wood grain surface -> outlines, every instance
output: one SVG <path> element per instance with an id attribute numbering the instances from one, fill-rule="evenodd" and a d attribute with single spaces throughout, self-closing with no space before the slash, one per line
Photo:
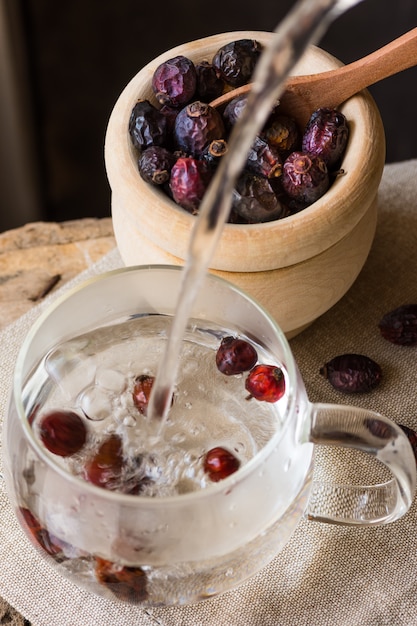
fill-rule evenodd
<path id="1" fill-rule="evenodd" d="M 56 289 L 92 264 L 115 247 L 111 218 L 93 219 L 90 218 L 59 223 L 33 222 L 22 227 L 0 233 L 0 330 L 26 312 L 50 292 Z"/>

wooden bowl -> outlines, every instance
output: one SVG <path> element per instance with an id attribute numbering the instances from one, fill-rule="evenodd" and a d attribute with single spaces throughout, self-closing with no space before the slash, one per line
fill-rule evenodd
<path id="1" fill-rule="evenodd" d="M 383 127 L 377 107 L 366 90 L 345 103 L 341 109 L 349 120 L 350 136 L 343 162 L 344 175 L 338 177 L 324 196 L 305 210 L 283 219 L 267 223 L 246 225 L 226 224 L 210 270 L 245 289 L 273 314 L 288 337 L 294 336 L 331 307 L 342 297 L 354 282 L 365 262 L 373 241 L 377 218 L 376 199 L 385 160 L 385 140 Z M 252 38 L 267 44 L 273 34 L 255 31 L 239 31 L 221 34 L 188 43 L 165 52 L 145 66 L 128 84 L 119 97 L 111 114 L 106 135 L 105 160 L 108 178 L 112 193 L 112 217 L 116 240 L 125 265 L 156 263 L 183 264 L 186 257 L 190 231 L 195 217 L 178 206 L 157 188 L 145 183 L 138 174 L 137 157 L 128 133 L 128 124 L 131 111 L 139 97 L 155 102 L 151 86 L 152 73 L 160 63 L 179 54 L 187 56 L 196 62 L 206 59 L 210 60 L 219 47 L 235 39 Z M 341 63 L 323 50 L 312 46 L 297 65 L 296 74 L 314 73 L 338 67 Z"/>

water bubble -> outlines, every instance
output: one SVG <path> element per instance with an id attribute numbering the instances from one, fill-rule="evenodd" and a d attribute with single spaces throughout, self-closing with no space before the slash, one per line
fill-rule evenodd
<path id="1" fill-rule="evenodd" d="M 81 408 L 88 419 L 95 421 L 100 421 L 111 415 L 111 400 L 105 392 L 99 388 L 95 387 L 91 387 L 84 391 L 80 399 Z"/>
<path id="2" fill-rule="evenodd" d="M 96 372 L 96 368 L 90 357 L 80 357 L 79 352 L 85 345 L 81 342 L 74 341 L 56 349 L 48 355 L 45 361 L 45 368 L 49 376 L 58 386 L 66 398 L 70 399 L 79 394 L 81 390 L 93 382 Z"/>
<path id="3" fill-rule="evenodd" d="M 105 389 L 112 391 L 116 393 L 122 393 L 126 389 L 127 383 L 126 379 L 123 373 L 117 370 L 110 369 L 104 368 L 98 368 L 96 375 L 96 384 Z"/>
<path id="4" fill-rule="evenodd" d="M 136 425 L 136 423 L 135 419 L 131 416 L 125 416 L 123 420 L 123 425 L 127 426 L 128 427 L 132 427 Z"/>

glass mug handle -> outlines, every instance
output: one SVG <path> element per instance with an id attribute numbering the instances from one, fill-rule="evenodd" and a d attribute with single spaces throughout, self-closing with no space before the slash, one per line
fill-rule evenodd
<path id="1" fill-rule="evenodd" d="M 307 519 L 317 521 L 348 525 L 368 525 L 385 524 L 397 520 L 407 512 L 411 505 L 416 485 L 416 460 L 409 441 L 402 429 L 390 420 L 376 412 L 351 406 L 315 403 L 311 403 L 311 422 L 309 441 L 317 445 L 345 447 L 364 451 L 382 462 L 392 474 L 392 478 L 384 483 L 369 486 L 329 483 L 314 479 L 306 512 Z"/>

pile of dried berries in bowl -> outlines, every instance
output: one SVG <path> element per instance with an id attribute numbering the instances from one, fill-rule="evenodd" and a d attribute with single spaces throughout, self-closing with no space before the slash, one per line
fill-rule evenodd
<path id="1" fill-rule="evenodd" d="M 245 105 L 247 94 L 232 96 L 232 90 L 249 83 L 256 63 L 262 51 L 262 44 L 254 39 L 238 39 L 220 47 L 211 59 L 195 63 L 185 55 L 178 55 L 163 62 L 153 72 L 152 89 L 157 105 L 146 99 L 138 99 L 131 112 L 128 131 L 133 145 L 136 150 L 140 176 L 149 184 L 157 186 L 178 205 L 192 214 L 197 214 L 202 199 L 220 160 L 227 153 L 229 136 Z M 296 213 L 310 205 L 324 195 L 341 169 L 341 164 L 349 136 L 349 126 L 346 117 L 338 110 L 322 108 L 314 112 L 305 128 L 299 128 L 295 119 L 281 111 L 278 103 L 253 143 L 244 168 L 236 183 L 229 222 L 246 224 L 272 221 Z M 226 92 L 231 92 L 231 100 L 221 108 L 212 105 L 216 99 Z"/>

